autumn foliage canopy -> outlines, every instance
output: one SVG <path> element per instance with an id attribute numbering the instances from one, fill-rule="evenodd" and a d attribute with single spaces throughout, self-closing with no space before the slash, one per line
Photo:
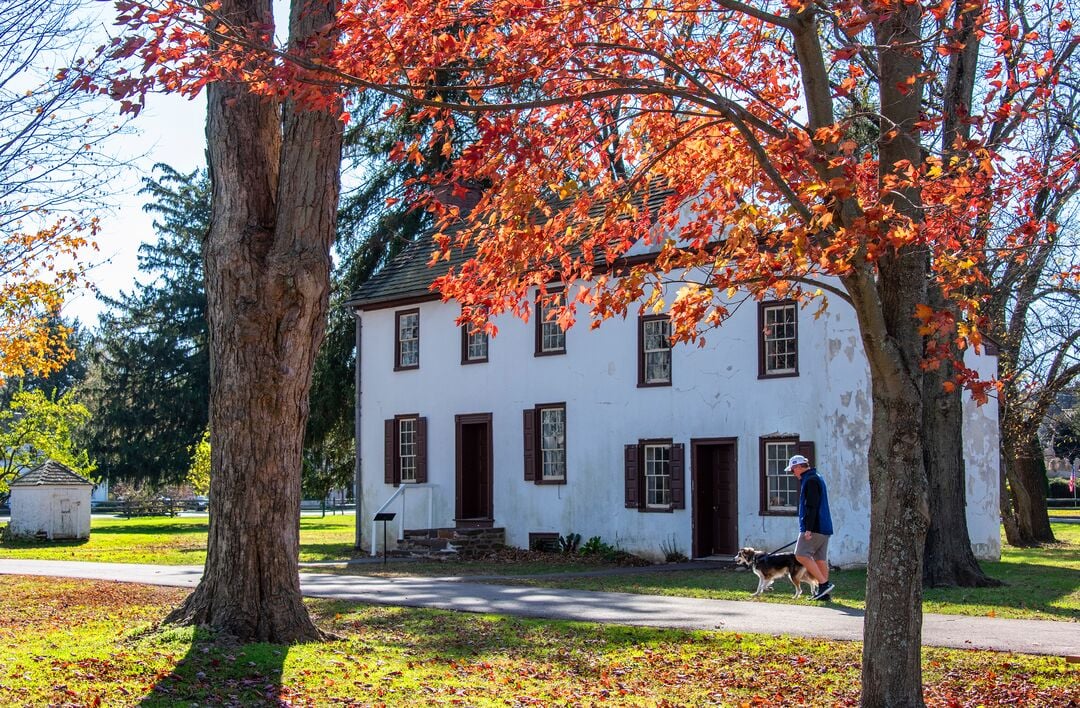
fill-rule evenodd
<path id="1" fill-rule="evenodd" d="M 704 329 L 721 323 L 741 297 L 850 298 L 846 278 L 868 273 L 909 246 L 925 249 L 936 282 L 955 306 L 944 312 L 922 305 L 916 313 L 932 354 L 982 343 L 979 298 L 988 224 L 1005 209 L 1022 218 L 1033 195 L 1078 168 L 1076 150 L 1056 156 L 1051 165 L 1029 159 L 1009 147 L 1028 121 L 1053 106 L 1055 88 L 1075 55 L 1077 36 L 1058 2 L 1028 5 L 1023 17 L 994 2 L 833 2 L 805 5 L 796 0 L 744 4 L 735 0 L 671 0 L 655 2 L 560 2 L 544 0 L 346 0 L 315 51 L 274 45 L 268 28 L 232 27 L 215 5 L 127 0 L 117 3 L 129 31 L 110 48 L 116 58 L 139 60 L 133 71 L 116 75 L 106 89 L 136 112 L 146 91 L 165 89 L 193 95 L 214 80 L 245 81 L 254 91 L 324 109 L 356 89 L 377 88 L 401 99 L 396 108 L 433 121 L 436 130 L 393 149 L 396 160 L 420 160 L 434 150 L 458 156 L 437 182 L 490 184 L 480 203 L 463 221 L 417 183 L 415 195 L 443 217 L 433 263 L 464 247 L 477 255 L 436 283 L 443 294 L 461 301 L 475 324 L 508 309 L 527 318 L 533 292 L 553 282 L 575 283 L 560 319 L 568 325 L 583 306 L 597 321 L 639 307 L 671 312 L 675 339 L 692 340 Z M 892 49 L 909 67 L 899 82 L 886 83 L 878 67 L 887 38 L 873 36 L 883 17 L 912 12 L 921 41 Z M 950 102 L 953 65 L 974 43 L 979 64 L 970 102 Z M 921 114 L 904 124 L 890 124 L 888 101 L 915 91 L 923 97 Z M 878 164 L 882 145 L 917 140 L 923 159 Z M 998 248 L 1017 249 L 1049 226 L 1023 217 Z M 453 128 L 462 112 L 477 115 L 468 145 Z"/>

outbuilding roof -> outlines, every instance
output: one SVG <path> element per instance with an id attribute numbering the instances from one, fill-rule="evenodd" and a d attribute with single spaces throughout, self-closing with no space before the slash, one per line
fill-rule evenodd
<path id="1" fill-rule="evenodd" d="M 10 487 L 21 486 L 56 485 L 61 486 L 84 485 L 93 486 L 93 483 L 76 473 L 66 466 L 54 460 L 49 460 L 17 478 L 10 483 Z"/>

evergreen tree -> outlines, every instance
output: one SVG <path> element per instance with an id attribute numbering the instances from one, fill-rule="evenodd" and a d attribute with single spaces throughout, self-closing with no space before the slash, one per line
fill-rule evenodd
<path id="1" fill-rule="evenodd" d="M 159 482 L 179 482 L 186 476 L 190 461 L 190 449 L 198 443 L 208 423 L 209 362 L 202 252 L 202 243 L 209 225 L 210 181 L 205 169 L 183 174 L 166 165 L 156 165 L 154 177 L 145 178 L 141 193 L 151 197 L 143 210 L 158 215 L 153 224 L 158 236 L 157 242 L 139 247 L 139 270 L 150 278 L 116 299 L 102 298 L 110 309 L 101 316 L 96 348 L 83 389 L 93 413 L 90 448 L 102 471 L 115 480 Z"/>
<path id="2" fill-rule="evenodd" d="M 390 160 L 395 145 L 414 140 L 424 144 L 432 137 L 429 123 L 412 121 L 407 110 L 398 113 L 391 119 L 380 118 L 394 101 L 378 93 L 366 92 L 359 95 L 353 110 L 352 128 L 345 134 L 344 161 L 348 166 L 338 216 L 335 266 L 326 335 L 316 360 L 311 395 L 311 407 L 305 447 L 306 459 L 322 461 L 316 467 L 335 470 L 331 487 L 349 486 L 352 470 L 355 393 L 354 370 L 355 359 L 354 318 L 344 303 L 368 278 L 396 256 L 432 223 L 428 213 L 412 208 L 421 180 L 446 168 L 457 150 L 444 155 L 441 145 L 424 151 L 426 159 L 420 162 Z M 452 145 L 460 148 L 471 129 L 469 117 L 459 117 Z M 431 95 L 448 93 L 434 86 Z"/>

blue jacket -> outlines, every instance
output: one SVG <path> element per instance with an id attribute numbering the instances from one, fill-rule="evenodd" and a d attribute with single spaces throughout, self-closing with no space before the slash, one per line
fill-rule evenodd
<path id="1" fill-rule="evenodd" d="M 798 512 L 800 533 L 807 531 L 828 535 L 833 535 L 833 530 L 826 486 L 823 480 L 818 474 L 816 468 L 811 468 L 801 475 Z"/>

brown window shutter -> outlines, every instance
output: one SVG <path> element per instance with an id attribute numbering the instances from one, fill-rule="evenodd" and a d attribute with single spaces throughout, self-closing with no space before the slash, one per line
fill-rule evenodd
<path id="1" fill-rule="evenodd" d="M 425 417 L 419 417 L 417 420 L 417 460 L 416 479 L 417 483 L 427 483 L 428 479 L 427 460 L 427 422 Z"/>
<path id="2" fill-rule="evenodd" d="M 685 479 L 684 444 L 678 443 L 671 445 L 669 461 L 671 504 L 673 509 L 685 509 Z"/>
<path id="3" fill-rule="evenodd" d="M 799 441 L 796 445 L 797 454 L 803 455 L 809 460 L 811 467 L 816 467 L 815 444 L 813 441 Z"/>
<path id="4" fill-rule="evenodd" d="M 641 507 L 640 499 L 639 458 L 639 446 L 635 444 L 624 445 L 624 453 L 625 473 L 624 477 L 625 489 L 625 507 L 637 509 Z"/>
<path id="5" fill-rule="evenodd" d="M 396 421 L 393 419 L 388 419 L 384 421 L 384 482 L 387 484 L 397 486 L 395 471 L 396 465 Z"/>
<path id="6" fill-rule="evenodd" d="M 523 411 L 523 439 L 524 461 L 524 477 L 525 481 L 536 481 L 536 434 L 535 430 L 536 414 L 535 409 L 527 409 Z"/>

